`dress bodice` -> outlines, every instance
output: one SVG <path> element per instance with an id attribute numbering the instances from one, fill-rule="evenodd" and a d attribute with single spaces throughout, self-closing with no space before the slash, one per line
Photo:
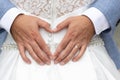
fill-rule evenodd
<path id="1" fill-rule="evenodd" d="M 7 38 L 1 49 L 2 49 L 0 56 L 0 80 L 47 80 L 119 80 L 120 78 L 119 73 L 118 73 L 116 68 L 110 57 L 109 57 L 107 52 L 104 46 L 104 43 L 102 39 L 98 35 L 94 36 L 86 49 L 85 53 L 84 54 L 80 59 L 80 60 L 75 63 L 71 61 L 65 65 L 63 66 L 51 64 L 50 66 L 44 65 L 44 67 L 37 64 L 36 63 L 32 57 L 31 57 L 27 51 L 25 53 L 27 54 L 25 54 L 32 62 L 33 63 L 29 65 L 24 62 L 20 56 L 19 51 L 15 42 L 11 36 L 10 33 L 7 37 Z M 51 28 L 55 28 L 57 24 L 69 17 L 78 15 L 82 15 L 80 14 L 87 9 L 87 5 L 91 4 L 94 0 L 11 0 L 15 5 L 29 13 L 30 13 L 40 18 L 44 19 L 49 22 L 50 20 Z M 66 32 L 66 30 L 65 29 L 57 33 L 49 33 L 43 29 L 40 29 L 40 32 L 43 38 L 46 42 L 50 48 L 52 53 L 55 51 L 57 46 L 63 38 Z M 80 53 L 76 53 L 77 55 Z M 76 56 L 75 54 L 73 57 Z"/>
<path id="2" fill-rule="evenodd" d="M 51 28 L 55 28 L 58 24 L 67 18 L 73 16 L 79 15 L 84 11 L 85 11 L 87 7 L 85 7 L 89 5 L 95 0 L 11 0 L 16 6 L 26 11 L 27 12 L 40 18 L 45 19 L 51 24 Z M 45 29 L 40 29 L 40 32 L 42 36 L 45 41 L 49 46 L 52 49 L 54 49 L 54 50 L 51 51 L 54 51 L 55 49 L 56 47 L 61 41 L 63 38 L 66 32 L 66 30 L 65 29 L 57 33 L 50 33 L 44 30 Z M 7 44 L 13 44 L 13 45 L 15 44 L 14 40 L 9 37 L 11 36 L 8 36 L 6 43 Z M 99 37 L 97 38 L 93 38 L 96 39 L 91 41 L 94 41 L 99 38 Z"/>
<path id="3" fill-rule="evenodd" d="M 54 18 L 52 17 L 57 18 L 61 16 L 71 12 L 84 6 L 91 4 L 94 0 L 11 0 L 13 3 L 22 9 L 23 9 L 28 12 L 30 12 L 30 13 L 35 15 L 38 16 L 52 20 L 50 19 Z"/>

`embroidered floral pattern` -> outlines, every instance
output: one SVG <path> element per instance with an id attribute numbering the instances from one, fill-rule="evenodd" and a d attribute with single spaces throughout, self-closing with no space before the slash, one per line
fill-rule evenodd
<path id="1" fill-rule="evenodd" d="M 50 19 L 51 15 L 50 8 L 51 10 L 51 1 L 49 0 L 11 0 L 15 5 L 26 11 L 31 13 L 32 14 L 37 15 L 35 16 L 40 16 L 45 18 Z"/>
<path id="2" fill-rule="evenodd" d="M 56 5 L 57 7 L 56 8 L 57 16 L 59 17 L 63 15 L 71 12 L 77 9 L 87 5 L 91 3 L 92 2 L 94 1 L 92 0 L 57 0 L 58 3 Z"/>
<path id="3" fill-rule="evenodd" d="M 11 0 L 13 3 L 22 9 L 24 9 L 26 11 L 31 13 L 32 14 L 37 15 L 35 16 L 40 16 L 47 19 L 51 19 L 53 16 L 51 15 L 53 15 L 53 11 L 55 11 L 54 15 L 55 13 L 56 17 L 59 17 L 63 15 L 71 12 L 77 9 L 89 4 L 93 2 L 95 0 Z M 54 10 L 53 8 L 54 5 Z"/>

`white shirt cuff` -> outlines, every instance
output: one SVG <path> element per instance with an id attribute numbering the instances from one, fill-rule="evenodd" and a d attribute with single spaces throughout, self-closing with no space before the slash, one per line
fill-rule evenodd
<path id="1" fill-rule="evenodd" d="M 1 19 L 0 22 L 0 26 L 6 30 L 6 31 L 10 33 L 10 29 L 12 24 L 16 17 L 20 14 L 24 14 L 24 11 L 20 9 L 14 7 L 14 8 L 9 9 L 4 15 Z"/>
<path id="2" fill-rule="evenodd" d="M 94 7 L 92 7 L 90 8 L 83 13 L 83 15 L 87 16 L 89 19 L 90 17 L 90 19 L 93 23 L 96 34 L 98 34 L 98 35 L 103 31 L 109 28 L 110 28 L 107 20 L 103 13 L 96 8 Z"/>

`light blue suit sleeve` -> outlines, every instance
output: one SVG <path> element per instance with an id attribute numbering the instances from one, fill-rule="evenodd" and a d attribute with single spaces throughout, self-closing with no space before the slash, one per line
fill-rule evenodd
<path id="1" fill-rule="evenodd" d="M 117 22 L 120 18 L 120 0 L 96 0 L 91 6 L 96 8 L 100 10 L 105 16 L 107 18 L 108 22 L 112 28 L 114 28 Z"/>
<path id="2" fill-rule="evenodd" d="M 11 8 L 15 6 L 8 0 L 0 0 L 0 20 L 4 14 Z M 6 38 L 7 34 L 7 33 L 4 29 L 0 28 L 0 47 L 1 47 Z M 13 12 L 13 14 L 14 14 L 14 13 Z M 6 23 L 7 23 L 7 22 L 6 21 Z"/>
<path id="3" fill-rule="evenodd" d="M 97 0 L 90 6 L 93 7 L 94 7 L 100 10 L 105 16 L 108 21 L 109 25 L 110 25 L 110 29 L 106 30 L 101 33 L 101 36 L 105 44 L 106 50 L 107 48 L 108 53 L 116 65 L 117 68 L 120 69 L 120 53 L 115 42 L 114 41 L 113 36 L 115 28 L 117 23 L 120 19 L 120 0 Z"/>
<path id="4" fill-rule="evenodd" d="M 0 20 L 1 18 L 10 8 L 14 7 L 14 5 L 8 0 L 0 0 Z"/>

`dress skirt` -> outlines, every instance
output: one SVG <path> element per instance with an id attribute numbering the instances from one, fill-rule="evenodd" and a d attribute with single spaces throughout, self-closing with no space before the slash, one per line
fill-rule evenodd
<path id="1" fill-rule="evenodd" d="M 31 64 L 28 64 L 23 61 L 20 55 L 19 51 L 15 42 L 9 33 L 5 42 L 1 48 L 2 52 L 0 54 L 0 80 L 119 80 L 120 78 L 120 74 L 116 68 L 115 64 L 113 62 L 109 56 L 105 48 L 104 43 L 100 36 L 94 36 L 86 49 L 85 53 L 84 54 L 80 59 L 79 61 L 75 62 L 70 61 L 70 62 L 63 66 L 62 66 L 58 64 L 53 64 L 53 61 L 51 65 L 46 65 L 42 66 L 36 63 L 31 57 L 27 51 L 25 52 L 32 62 Z M 63 30 L 55 34 L 53 34 L 49 33 L 42 29 L 41 28 L 40 32 L 43 38 L 50 48 L 52 53 L 54 52 L 57 46 L 63 38 L 66 32 L 66 30 Z M 54 28 L 60 23 L 69 17 L 73 16 L 77 16 L 87 9 L 87 7 L 83 8 L 81 8 L 74 11 L 68 14 L 62 16 L 58 18 L 54 18 L 51 20 L 46 19 L 48 18 L 44 18 L 37 16 L 38 17 L 46 21 L 51 24 L 51 28 L 53 29 Z M 55 13 L 52 15 L 56 15 L 56 13 Z"/>
<path id="2" fill-rule="evenodd" d="M 26 64 L 22 59 L 20 55 L 16 45 L 14 41 L 10 35 L 9 34 L 6 40 L 1 49 L 2 49 L 2 51 L 0 55 L 0 80 L 119 80 L 120 78 L 120 74 L 116 68 L 115 64 L 113 62 L 109 56 L 104 46 L 104 42 L 102 40 L 99 36 L 94 36 L 87 48 L 84 54 L 78 62 L 74 62 L 70 61 L 70 62 L 63 66 L 62 66 L 58 64 L 53 64 L 53 61 L 51 65 L 46 65 L 42 66 L 36 63 L 31 57 L 27 51 L 26 54 L 30 59 L 33 62 L 30 64 Z M 52 50 L 55 49 L 54 47 Z"/>

